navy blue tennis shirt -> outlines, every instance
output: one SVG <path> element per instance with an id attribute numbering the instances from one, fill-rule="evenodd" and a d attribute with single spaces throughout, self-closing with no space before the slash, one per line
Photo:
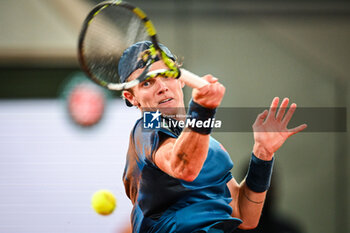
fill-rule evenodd
<path id="1" fill-rule="evenodd" d="M 231 217 L 232 209 L 229 204 L 232 200 L 227 184 L 232 178 L 231 171 L 233 164 L 229 155 L 220 143 L 210 136 L 209 149 L 207 158 L 199 175 L 193 182 L 187 182 L 170 176 L 159 169 L 154 162 L 154 156 L 156 151 L 162 140 L 168 137 L 178 138 L 181 128 L 171 129 L 166 128 L 154 129 L 143 129 L 143 117 L 136 122 L 131 134 L 127 158 L 123 179 L 127 196 L 130 198 L 134 206 L 132 213 L 132 218 L 133 232 L 154 232 L 158 233 L 181 232 L 214 232 L 213 229 L 222 230 L 217 232 L 233 232 L 242 221 L 239 219 Z"/>
<path id="2" fill-rule="evenodd" d="M 134 233 L 142 232 L 155 233 L 168 233 L 175 232 L 182 233 L 203 232 L 214 233 L 233 232 L 242 221 L 239 219 L 231 217 L 232 209 L 229 204 L 232 200 L 227 184 L 232 178 L 231 170 L 233 165 L 229 155 L 221 144 L 212 137 L 210 139 L 208 154 L 203 166 L 197 178 L 192 182 L 187 182 L 170 176 L 159 169 L 155 163 L 154 155 L 162 141 L 169 137 L 176 138 L 181 134 L 182 128 L 176 127 L 152 129 L 143 129 L 144 119 L 140 118 L 136 123 L 131 133 L 123 178 L 126 193 L 134 205 L 131 218 Z M 126 71 L 121 70 L 121 73 L 129 73 L 130 70 Z M 124 55 L 129 56 L 124 51 Z M 127 65 L 127 70 L 131 67 Z"/>

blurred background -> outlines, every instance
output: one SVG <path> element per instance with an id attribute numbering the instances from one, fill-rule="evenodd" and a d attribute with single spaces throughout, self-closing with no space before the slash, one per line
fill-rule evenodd
<path id="1" fill-rule="evenodd" d="M 0 0 L 0 229 L 0 233 L 72 232 L 122 232 L 128 227 L 131 204 L 125 195 L 121 179 L 130 131 L 135 121 L 140 115 L 136 109 L 126 107 L 117 94 L 107 92 L 88 82 L 80 71 L 76 55 L 79 30 L 85 17 L 97 0 Z M 226 87 L 226 94 L 222 106 L 229 107 L 268 107 L 274 96 L 288 97 L 300 107 L 348 107 L 350 99 L 349 89 L 350 57 L 350 4 L 346 1 L 315 0 L 303 1 L 290 1 L 168 0 L 129 0 L 147 13 L 157 28 L 160 41 L 165 44 L 179 57 L 183 57 L 185 67 L 195 73 L 202 75 L 209 73 L 219 78 Z M 273 215 L 304 233 L 350 233 L 349 197 L 350 189 L 348 147 L 349 140 L 347 132 L 305 132 L 289 139 L 276 155 L 273 207 Z M 229 152 L 235 165 L 232 171 L 238 181 L 243 178 L 253 145 L 253 132 L 213 133 Z M 118 198 L 118 206 L 114 213 L 107 217 L 98 216 L 90 206 L 91 195 L 99 189 L 110 189 Z M 185 89 L 186 100 L 190 100 L 191 90 Z"/>

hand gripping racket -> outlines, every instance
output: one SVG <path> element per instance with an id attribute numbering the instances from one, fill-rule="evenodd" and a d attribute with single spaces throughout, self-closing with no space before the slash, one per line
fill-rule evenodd
<path id="1" fill-rule="evenodd" d="M 120 1 L 106 1 L 100 3 L 93 8 L 84 21 L 79 37 L 78 50 L 79 61 L 82 68 L 90 79 L 98 84 L 111 90 L 121 90 L 128 89 L 148 79 L 160 76 L 171 78 L 179 78 L 183 80 L 185 84 L 193 88 L 199 88 L 209 83 L 207 81 L 192 73 L 184 69 L 179 69 L 175 62 L 167 56 L 167 54 L 160 48 L 154 26 L 145 13 L 140 9 L 126 2 Z M 140 57 L 146 65 L 144 71 L 135 79 L 129 82 L 121 83 L 118 71 L 118 64 L 124 50 L 135 43 L 143 40 L 148 40 L 152 42 L 153 46 L 145 53 L 140 55 Z M 168 69 L 162 69 L 149 72 L 149 68 L 157 59 L 161 59 Z"/>

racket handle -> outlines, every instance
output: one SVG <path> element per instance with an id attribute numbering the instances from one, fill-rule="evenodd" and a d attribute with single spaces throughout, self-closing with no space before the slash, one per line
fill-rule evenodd
<path id="1" fill-rule="evenodd" d="M 200 88 L 210 83 L 208 82 L 197 75 L 185 69 L 181 68 L 181 74 L 180 79 L 188 86 L 192 88 Z"/>

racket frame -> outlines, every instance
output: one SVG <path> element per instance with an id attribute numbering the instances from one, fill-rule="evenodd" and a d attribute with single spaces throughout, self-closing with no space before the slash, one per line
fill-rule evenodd
<path id="1" fill-rule="evenodd" d="M 160 76 L 171 78 L 178 78 L 182 76 L 183 81 L 192 88 L 199 88 L 209 83 L 207 81 L 188 71 L 183 69 L 180 70 L 174 61 L 168 57 L 164 51 L 159 46 L 155 28 L 152 22 L 141 9 L 121 0 L 115 1 L 105 1 L 98 4 L 91 10 L 85 19 L 79 36 L 78 45 L 78 59 L 82 69 L 92 81 L 111 90 L 119 91 L 131 88 L 137 85 L 142 81 Z M 142 21 L 150 39 L 154 47 L 150 49 L 151 53 L 149 58 L 148 58 L 145 70 L 135 79 L 129 82 L 121 83 L 110 83 L 99 79 L 92 73 L 87 64 L 84 54 L 84 41 L 89 25 L 96 15 L 106 8 L 113 5 L 117 7 L 122 7 L 128 10 L 138 17 Z M 155 56 L 158 56 L 170 69 L 164 69 L 148 72 L 151 65 L 155 60 Z M 187 74 L 185 75 L 181 75 L 181 70 Z"/>

